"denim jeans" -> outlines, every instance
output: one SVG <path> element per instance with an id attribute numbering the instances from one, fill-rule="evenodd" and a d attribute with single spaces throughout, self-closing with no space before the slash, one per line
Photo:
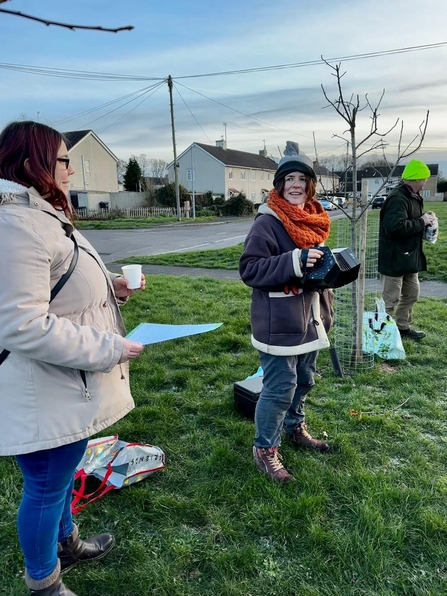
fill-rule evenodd
<path id="1" fill-rule="evenodd" d="M 255 412 L 255 424 L 256 432 L 254 445 L 259 448 L 266 448 L 279 446 L 281 442 L 281 431 L 283 427 L 286 433 L 290 434 L 305 421 L 304 406 L 306 396 L 313 386 L 318 350 L 306 354 L 291 356 L 275 356 L 260 352 L 260 362 L 264 372 L 263 381 L 263 388 L 258 401 Z"/>
<path id="2" fill-rule="evenodd" d="M 88 439 L 51 449 L 16 456 L 24 481 L 23 496 L 19 509 L 17 522 L 19 539 L 28 573 L 33 579 L 40 580 L 46 578 L 55 570 L 57 563 L 57 543 L 66 539 L 73 531 L 71 505 L 74 473 L 85 451 Z"/>

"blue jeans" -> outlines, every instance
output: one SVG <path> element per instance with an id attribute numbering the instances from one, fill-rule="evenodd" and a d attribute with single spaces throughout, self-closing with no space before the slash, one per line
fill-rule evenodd
<path id="1" fill-rule="evenodd" d="M 74 473 L 85 451 L 88 439 L 51 449 L 16 456 L 24 481 L 23 496 L 19 509 L 17 522 L 19 539 L 28 573 L 33 579 L 40 580 L 46 578 L 55 570 L 57 563 L 57 543 L 66 539 L 73 531 L 71 505 Z"/>
<path id="2" fill-rule="evenodd" d="M 254 445 L 259 448 L 267 448 L 279 446 L 281 442 L 281 431 L 283 427 L 286 433 L 290 434 L 305 421 L 304 406 L 306 396 L 313 386 L 318 350 L 306 354 L 291 356 L 275 356 L 260 352 L 260 362 L 264 372 L 263 381 L 263 388 L 256 406 L 255 415 L 255 424 L 256 432 Z"/>

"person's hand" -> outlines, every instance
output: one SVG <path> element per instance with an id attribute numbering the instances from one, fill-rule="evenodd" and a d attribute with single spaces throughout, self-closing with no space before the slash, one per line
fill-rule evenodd
<path id="1" fill-rule="evenodd" d="M 144 275 L 142 273 L 141 278 L 141 284 L 140 288 L 136 289 L 127 289 L 128 282 L 125 278 L 120 276 L 113 279 L 113 285 L 116 297 L 120 299 L 125 299 L 139 290 L 144 290 L 146 285 L 146 280 Z"/>
<path id="2" fill-rule="evenodd" d="M 309 268 L 314 267 L 318 260 L 322 257 L 324 253 L 320 250 L 311 248 L 308 252 L 307 260 L 304 264 L 305 268 Z"/>
<path id="3" fill-rule="evenodd" d="M 123 351 L 119 363 L 123 363 L 135 358 L 141 354 L 144 349 L 144 345 L 140 343 L 134 342 L 130 340 L 124 339 Z"/>
<path id="4" fill-rule="evenodd" d="M 425 226 L 430 225 L 431 225 L 434 223 L 435 219 L 433 215 L 429 213 L 424 213 L 422 216 Z"/>

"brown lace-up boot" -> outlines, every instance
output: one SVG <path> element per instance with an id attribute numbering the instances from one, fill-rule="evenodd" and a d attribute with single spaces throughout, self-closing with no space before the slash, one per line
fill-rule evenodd
<path id="1" fill-rule="evenodd" d="M 314 438 L 308 433 L 306 424 L 302 424 L 297 427 L 291 435 L 288 435 L 291 441 L 295 444 L 300 445 L 306 448 L 317 450 L 321 452 L 325 452 L 329 450 L 329 445 L 325 442 Z"/>
<path id="2" fill-rule="evenodd" d="M 253 447 L 254 460 L 257 467 L 261 472 L 265 473 L 278 482 L 289 482 L 295 480 L 291 474 L 285 469 L 282 463 L 282 458 L 278 451 L 278 447 L 262 448 Z"/>

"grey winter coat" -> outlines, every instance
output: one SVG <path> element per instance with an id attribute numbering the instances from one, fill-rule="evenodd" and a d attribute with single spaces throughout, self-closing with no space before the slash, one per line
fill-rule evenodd
<path id="1" fill-rule="evenodd" d="M 299 278 L 303 276 L 300 259 L 301 251 L 287 233 L 277 214 L 265 205 L 261 205 L 258 214 L 246 239 L 243 253 L 240 260 L 239 271 L 243 282 L 253 288 L 251 308 L 252 343 L 259 351 L 274 355 L 282 356 L 297 355 L 329 347 L 327 333 L 332 325 L 333 313 L 333 294 L 331 290 L 312 291 L 299 289 L 297 294 L 284 292 L 284 285 L 299 285 Z"/>
<path id="2" fill-rule="evenodd" d="M 56 210 L 35 191 L 0 179 L 0 253 L 2 257 L 0 293 L 0 348 L 12 352 L 0 367 L 0 455 L 23 454 L 56 447 L 83 439 L 106 428 L 121 418 L 134 407 L 129 387 L 128 365 L 118 363 L 122 355 L 125 330 L 114 293 L 111 277 L 96 251 L 78 231 L 74 232 L 79 248 L 79 259 L 73 274 L 54 300 L 49 304 L 50 291 L 70 265 L 73 253 L 73 243 L 66 234 L 73 232 L 73 226 L 63 213 Z"/>

